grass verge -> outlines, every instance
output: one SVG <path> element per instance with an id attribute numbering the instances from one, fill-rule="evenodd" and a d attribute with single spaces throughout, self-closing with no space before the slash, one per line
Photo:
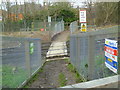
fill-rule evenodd
<path id="1" fill-rule="evenodd" d="M 70 72 L 72 72 L 75 78 L 76 82 L 76 83 L 85 82 L 87 80 L 84 80 L 84 79 L 77 71 L 75 67 L 71 64 L 69 60 L 65 60 L 68 62 L 67 68 L 68 68 Z"/>
<path id="2" fill-rule="evenodd" d="M 65 75 L 62 73 L 60 73 L 59 76 L 59 81 L 58 79 L 60 86 L 61 87 L 65 86 L 67 81 Z"/>
<path id="3" fill-rule="evenodd" d="M 20 86 L 23 82 L 24 81 L 25 81 L 27 77 L 27 73 L 24 69 L 17 67 L 15 72 L 13 72 L 13 70 L 15 67 L 9 65 L 6 65 L 2 66 L 2 87 L 5 88 L 16 88 Z"/>

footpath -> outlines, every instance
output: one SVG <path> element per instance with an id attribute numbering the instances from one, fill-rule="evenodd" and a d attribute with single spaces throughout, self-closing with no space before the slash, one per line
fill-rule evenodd
<path id="1" fill-rule="evenodd" d="M 72 67 L 68 59 L 67 58 L 65 59 L 57 59 L 53 61 L 47 61 L 42 68 L 32 80 L 32 81 L 25 86 L 28 88 L 53 88 L 62 87 L 62 86 L 75 84 L 75 83 L 79 81 L 77 79 L 74 72 L 71 72 Z M 47 57 L 59 56 L 64 54 L 65 55 L 67 54 L 66 43 L 66 41 L 70 33 L 68 32 L 70 31 L 65 31 L 55 37 L 52 44 L 51 45 L 47 54 Z"/>

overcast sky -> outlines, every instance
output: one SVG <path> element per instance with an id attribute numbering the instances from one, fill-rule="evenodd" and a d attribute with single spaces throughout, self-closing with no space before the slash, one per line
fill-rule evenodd
<path id="1" fill-rule="evenodd" d="M 19 4 L 19 2 L 24 3 L 24 1 L 26 2 L 30 1 L 28 2 L 33 2 L 33 1 L 37 3 L 40 3 L 42 6 L 44 1 L 47 2 L 47 1 L 50 2 L 63 2 L 68 1 L 74 4 L 74 6 L 79 6 L 77 5 L 81 6 L 83 4 L 81 3 L 85 1 L 86 0 L 2 0 L 4 2 L 10 1 L 11 2 L 16 2 L 17 1 Z M 1 5 L 1 2 L 0 3 Z M 0 1 L 1 1 L 1 0 L 0 0 Z"/>
<path id="2" fill-rule="evenodd" d="M 1 3 L 1 1 L 5 2 L 9 1 L 12 2 L 16 2 L 17 1 L 19 4 L 19 2 L 24 3 L 24 1 L 26 2 L 30 1 L 28 2 L 33 2 L 33 1 L 37 3 L 40 3 L 42 6 L 44 1 L 47 2 L 63 2 L 68 1 L 72 3 L 73 3 L 74 7 L 80 6 L 80 7 L 84 4 L 81 2 L 89 1 L 89 0 L 0 0 L 0 5 Z M 96 1 L 99 2 L 97 1 L 106 2 L 116 2 L 120 1 L 120 0 L 91 0 L 92 1 Z"/>

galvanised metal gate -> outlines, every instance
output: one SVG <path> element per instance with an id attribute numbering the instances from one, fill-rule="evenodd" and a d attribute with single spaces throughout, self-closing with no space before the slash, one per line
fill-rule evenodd
<path id="1" fill-rule="evenodd" d="M 2 67 L 0 64 L 0 69 L 2 69 L 2 88 L 17 88 L 21 86 L 26 83 L 26 81 L 32 77 L 32 75 L 33 75 L 38 71 L 36 70 L 40 69 L 45 61 L 41 55 L 41 40 L 39 39 L 25 38 L 9 37 L 4 36 L 0 37 L 1 39 L 2 37 L 2 48 L 0 50 L 2 52 L 2 56 L 1 54 L 0 56 L 2 59 Z"/>
<path id="2" fill-rule="evenodd" d="M 70 36 L 70 60 L 71 62 L 76 68 L 80 74 L 81 75 L 87 80 L 97 79 L 99 78 L 111 76 L 116 74 L 114 73 L 108 69 L 105 65 L 105 55 L 104 50 L 105 38 L 108 38 L 113 40 L 117 40 L 119 45 L 120 41 L 120 36 L 118 39 L 118 28 L 120 28 L 120 26 L 114 26 L 110 28 L 107 28 L 92 32 L 88 32 L 84 33 L 74 34 Z"/>

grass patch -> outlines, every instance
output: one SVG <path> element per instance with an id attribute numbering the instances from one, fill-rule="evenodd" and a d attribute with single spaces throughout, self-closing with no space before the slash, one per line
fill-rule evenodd
<path id="1" fill-rule="evenodd" d="M 69 65 L 68 63 L 67 67 L 69 70 L 69 71 L 73 73 L 74 77 L 75 77 L 76 83 L 84 82 L 85 81 L 82 76 L 78 73 L 75 67 L 69 62 Z"/>
<path id="2" fill-rule="evenodd" d="M 70 72 L 76 73 L 75 67 L 70 63 L 69 62 L 68 66 L 67 66 Z"/>
<path id="3" fill-rule="evenodd" d="M 3 66 L 2 67 L 2 77 L 3 75 L 2 80 L 2 87 L 5 88 L 16 88 L 20 86 L 26 79 L 27 77 L 27 73 L 24 69 L 16 67 L 18 68 L 16 70 L 13 74 L 13 68 L 16 68 L 14 67 L 9 65 L 5 65 Z"/>
<path id="4" fill-rule="evenodd" d="M 61 87 L 65 86 L 67 81 L 65 75 L 62 73 L 59 74 L 59 79 L 60 87 Z"/>

